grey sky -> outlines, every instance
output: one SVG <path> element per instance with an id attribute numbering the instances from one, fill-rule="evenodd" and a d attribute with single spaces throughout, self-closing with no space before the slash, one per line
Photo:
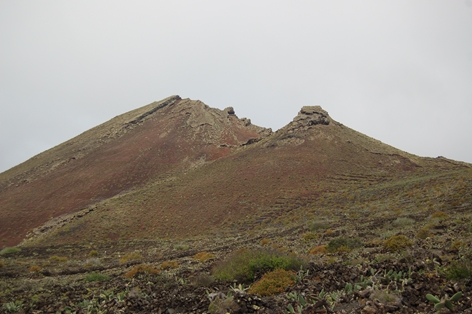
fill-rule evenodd
<path id="1" fill-rule="evenodd" d="M 238 116 L 251 118 L 254 124 L 277 129 L 289 123 L 303 105 L 321 105 L 336 120 L 352 128 L 403 150 L 422 156 L 439 156 L 472 162 L 472 0 L 315 1 L 29 1 L 1 0 L 0 6 L 0 172 L 27 159 L 117 115 L 174 94 L 184 98 L 199 99 L 212 107 L 223 108 L 233 106 Z"/>

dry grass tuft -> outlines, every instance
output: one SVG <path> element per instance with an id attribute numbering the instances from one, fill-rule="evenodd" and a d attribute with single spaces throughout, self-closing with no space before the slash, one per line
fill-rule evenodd
<path id="1" fill-rule="evenodd" d="M 287 288 L 295 283 L 296 274 L 294 272 L 281 269 L 277 269 L 263 275 L 261 279 L 254 284 L 249 291 L 249 293 L 258 294 L 262 296 L 268 296 L 280 293 L 286 290 Z"/>
<path id="2" fill-rule="evenodd" d="M 391 237 L 384 242 L 384 247 L 388 250 L 392 252 L 395 252 L 408 247 L 411 247 L 413 243 L 404 235 L 396 235 Z"/>
<path id="3" fill-rule="evenodd" d="M 200 252 L 196 254 L 192 257 L 200 262 L 204 262 L 208 260 L 213 259 L 215 257 L 214 254 L 206 252 Z"/>
<path id="4" fill-rule="evenodd" d="M 67 262 L 68 260 L 68 258 L 67 257 L 54 255 L 49 258 L 49 260 L 56 262 Z"/>
<path id="5" fill-rule="evenodd" d="M 34 265 L 30 267 L 28 271 L 32 273 L 36 273 L 40 272 L 42 268 L 41 267 L 37 265 Z"/>
<path id="6" fill-rule="evenodd" d="M 127 262 L 139 260 L 143 258 L 144 257 L 140 254 L 136 252 L 135 252 L 124 255 L 120 258 L 119 263 L 122 264 L 129 263 Z"/>
<path id="7" fill-rule="evenodd" d="M 309 254 L 314 255 L 323 254 L 327 253 L 327 246 L 325 245 L 321 245 L 313 248 L 309 251 Z"/>
<path id="8" fill-rule="evenodd" d="M 179 265 L 178 265 L 177 261 L 171 260 L 172 261 L 167 261 L 163 262 L 160 266 L 160 269 L 165 270 L 174 269 L 178 268 Z"/>
<path id="9" fill-rule="evenodd" d="M 151 265 L 145 264 L 140 264 L 136 266 L 131 270 L 125 274 L 125 277 L 130 278 L 132 278 L 139 274 L 145 274 L 156 275 L 160 273 L 160 271 Z"/>

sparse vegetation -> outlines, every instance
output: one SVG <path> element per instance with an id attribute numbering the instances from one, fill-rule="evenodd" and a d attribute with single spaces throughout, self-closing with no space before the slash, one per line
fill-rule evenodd
<path id="1" fill-rule="evenodd" d="M 21 251 L 21 249 L 16 247 L 7 247 L 3 249 L 0 252 L 0 256 L 3 256 L 12 254 L 17 253 Z"/>
<path id="2" fill-rule="evenodd" d="M 321 221 L 318 221 L 310 223 L 309 228 L 312 232 L 320 231 L 325 230 L 329 228 L 329 224 L 327 222 Z"/>
<path id="3" fill-rule="evenodd" d="M 263 246 L 267 245 L 271 243 L 271 240 L 267 238 L 263 238 L 262 240 L 261 238 L 260 245 Z"/>
<path id="4" fill-rule="evenodd" d="M 432 219 L 436 219 L 441 220 L 449 218 L 449 215 L 446 213 L 442 211 L 437 211 L 439 212 L 434 212 L 431 216 Z"/>
<path id="5" fill-rule="evenodd" d="M 346 252 L 350 251 L 355 248 L 361 247 L 362 243 L 359 239 L 355 238 L 339 237 L 329 241 L 329 242 L 326 248 L 327 252 Z"/>
<path id="6" fill-rule="evenodd" d="M 84 280 L 87 282 L 102 281 L 109 280 L 110 278 L 109 276 L 104 274 L 94 272 L 87 274 L 84 278 Z"/>
<path id="7" fill-rule="evenodd" d="M 235 302 L 233 297 L 229 295 L 229 297 L 220 298 L 216 298 L 215 300 L 211 302 L 208 308 L 208 312 L 212 314 L 232 313 L 233 312 L 238 310 L 239 308 L 238 304 Z"/>
<path id="8" fill-rule="evenodd" d="M 134 261 L 141 260 L 143 257 L 140 253 L 134 252 L 127 254 L 121 257 L 119 261 L 120 264 L 125 264 L 129 262 Z"/>
<path id="9" fill-rule="evenodd" d="M 48 259 L 51 261 L 57 262 L 61 263 L 69 261 L 67 257 L 54 255 L 55 256 L 52 256 Z"/>
<path id="10" fill-rule="evenodd" d="M 307 242 L 318 239 L 319 237 L 319 235 L 317 233 L 313 232 L 307 232 L 303 234 L 302 235 L 303 240 L 307 241 Z"/>
<path id="11" fill-rule="evenodd" d="M 400 217 L 395 220 L 394 220 L 392 224 L 396 227 L 403 227 L 411 225 L 415 223 L 415 220 L 407 217 Z"/>
<path id="12" fill-rule="evenodd" d="M 452 262 L 450 266 L 447 268 L 446 273 L 446 277 L 449 279 L 472 279 L 472 261 L 467 259 L 463 259 L 461 260 Z"/>
<path id="13" fill-rule="evenodd" d="M 290 256 L 279 252 L 269 251 L 255 251 L 247 249 L 239 249 L 222 262 L 217 265 L 213 270 L 213 275 L 220 280 L 229 280 L 227 281 L 237 280 L 243 282 L 247 282 L 253 280 L 256 274 L 262 274 L 276 269 L 293 270 L 298 270 L 305 265 L 306 262 L 302 259 L 294 256 Z"/>

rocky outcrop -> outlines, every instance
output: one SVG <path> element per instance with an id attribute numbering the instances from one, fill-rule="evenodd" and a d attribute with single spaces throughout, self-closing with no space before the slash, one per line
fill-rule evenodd
<path id="1" fill-rule="evenodd" d="M 335 121 L 331 119 L 327 111 L 323 110 L 320 106 L 303 106 L 296 117 L 294 117 L 290 123 L 280 130 L 283 135 L 291 137 L 299 131 L 306 131 L 316 126 L 326 126 L 330 124 Z M 282 134 L 282 139 L 284 137 Z"/>
<path id="2" fill-rule="evenodd" d="M 328 112 L 322 109 L 321 106 L 303 106 L 298 115 L 294 118 L 292 124 L 295 126 L 311 126 L 320 124 L 325 125 L 330 124 L 331 120 L 328 114 Z"/>

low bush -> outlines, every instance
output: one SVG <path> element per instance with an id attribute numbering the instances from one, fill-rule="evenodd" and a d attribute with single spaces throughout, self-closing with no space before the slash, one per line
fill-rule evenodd
<path id="1" fill-rule="evenodd" d="M 449 218 L 449 215 L 446 213 L 442 211 L 440 211 L 433 213 L 431 216 L 432 219 L 438 219 L 440 220 Z"/>
<path id="2" fill-rule="evenodd" d="M 49 258 L 49 260 L 56 262 L 64 262 L 68 261 L 68 258 L 67 257 L 59 256 L 54 255 Z"/>
<path id="3" fill-rule="evenodd" d="M 392 252 L 395 252 L 412 246 L 412 242 L 404 235 L 396 235 L 391 237 L 384 242 L 384 247 L 388 250 Z"/>
<path id="4" fill-rule="evenodd" d="M 355 238 L 340 237 L 333 239 L 328 243 L 326 250 L 331 253 L 334 252 L 342 252 L 349 251 L 355 248 L 362 247 L 362 243 L 359 239 Z"/>
<path id="5" fill-rule="evenodd" d="M 13 254 L 21 251 L 21 249 L 20 248 L 12 247 L 7 247 L 3 249 L 0 252 L 0 256 L 1 256 L 9 254 Z"/>
<path id="6" fill-rule="evenodd" d="M 192 257 L 200 262 L 204 262 L 208 260 L 213 259 L 215 257 L 214 254 L 206 252 L 200 252 L 196 254 Z"/>
<path id="7" fill-rule="evenodd" d="M 269 296 L 283 292 L 290 286 L 295 284 L 296 275 L 294 272 L 281 269 L 277 269 L 263 275 L 261 279 L 254 284 L 249 291 L 249 293 L 257 294 L 261 296 Z"/>
<path id="8" fill-rule="evenodd" d="M 96 257 L 98 256 L 98 252 L 97 250 L 93 250 L 88 253 L 88 257 Z"/>
<path id="9" fill-rule="evenodd" d="M 309 254 L 314 255 L 321 254 L 325 254 L 327 252 L 326 247 L 328 246 L 324 245 L 319 245 L 321 246 L 317 246 L 313 248 L 309 251 Z"/>
<path id="10" fill-rule="evenodd" d="M 160 273 L 160 271 L 151 265 L 145 264 L 140 264 L 136 266 L 131 270 L 125 274 L 125 277 L 130 278 L 132 278 L 139 274 L 145 274 L 156 275 Z"/>
<path id="11" fill-rule="evenodd" d="M 178 268 L 178 264 L 177 261 L 176 261 L 170 260 L 172 261 L 167 261 L 163 262 L 160 266 L 161 269 L 166 270 Z"/>
<path id="12" fill-rule="evenodd" d="M 319 237 L 319 235 L 315 232 L 307 232 L 303 234 L 302 235 L 303 240 L 307 241 L 307 242 L 318 239 Z"/>
<path id="13" fill-rule="evenodd" d="M 28 271 L 32 273 L 37 273 L 41 271 L 41 267 L 37 265 L 34 265 L 30 267 Z"/>
<path id="14" fill-rule="evenodd" d="M 216 265 L 213 269 L 213 275 L 218 279 L 231 281 L 235 280 L 243 282 L 252 281 L 255 277 L 276 269 L 293 270 L 297 271 L 306 265 L 306 261 L 298 257 L 268 250 L 258 251 L 246 249 L 239 249 L 231 254 L 224 260 Z"/>
<path id="15" fill-rule="evenodd" d="M 452 263 L 451 264 L 446 270 L 446 277 L 449 279 L 472 279 L 472 261 L 468 260 L 459 260 L 461 261 L 456 261 Z"/>
<path id="16" fill-rule="evenodd" d="M 431 236 L 432 235 L 428 227 L 422 227 L 417 233 L 416 237 L 420 239 L 425 239 Z"/>
<path id="17" fill-rule="evenodd" d="M 110 278 L 109 276 L 104 274 L 92 272 L 92 273 L 87 274 L 84 279 L 84 280 L 88 282 L 101 281 L 109 280 Z"/>
<path id="18" fill-rule="evenodd" d="M 263 246 L 267 245 L 271 243 L 271 240 L 268 238 L 263 238 L 262 240 L 261 238 L 260 245 Z"/>
<path id="19" fill-rule="evenodd" d="M 0 261 L 0 268 L 2 268 L 6 266 L 6 264 L 2 261 Z"/>
<path id="20" fill-rule="evenodd" d="M 459 250 L 464 248 L 466 247 L 466 243 L 462 242 L 464 241 L 459 240 L 455 240 L 451 245 L 450 249 L 453 251 L 459 251 Z"/>

